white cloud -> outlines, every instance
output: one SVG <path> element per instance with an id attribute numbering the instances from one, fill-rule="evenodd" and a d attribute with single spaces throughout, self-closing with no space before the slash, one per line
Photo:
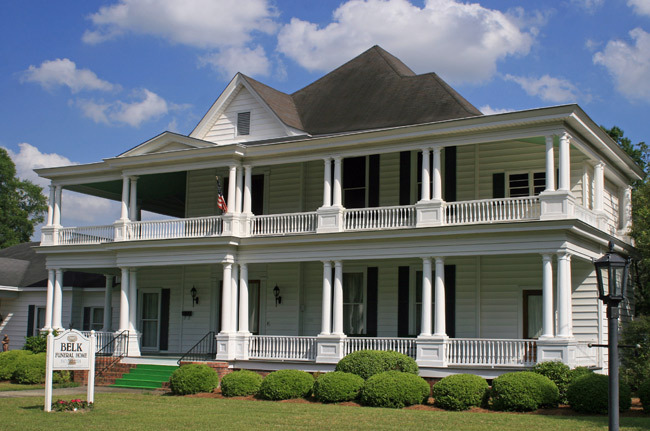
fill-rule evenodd
<path id="1" fill-rule="evenodd" d="M 49 89 L 60 86 L 68 86 L 73 93 L 85 90 L 92 90 L 109 91 L 119 89 L 119 87 L 97 77 L 95 73 L 88 69 L 78 69 L 75 63 L 67 58 L 45 61 L 39 66 L 30 65 L 28 69 L 22 73 L 22 81 L 39 83 L 44 88 Z"/>
<path id="2" fill-rule="evenodd" d="M 594 13 L 596 9 L 600 8 L 604 3 L 604 0 L 571 0 L 571 3 L 581 8 L 590 13 Z"/>
<path id="3" fill-rule="evenodd" d="M 258 75 L 268 76 L 270 72 L 270 63 L 262 46 L 258 45 L 253 49 L 246 47 L 229 47 L 218 52 L 205 55 L 199 58 L 200 65 L 209 65 L 218 71 L 222 72 L 226 78 L 234 76 L 238 72 L 253 76 L 260 76 Z"/>
<path id="4" fill-rule="evenodd" d="M 507 81 L 512 81 L 520 85 L 528 95 L 540 97 L 542 100 L 555 103 L 575 102 L 581 94 L 578 88 L 568 80 L 544 75 L 539 78 L 516 76 L 508 74 L 503 77 Z"/>
<path id="5" fill-rule="evenodd" d="M 593 57 L 594 64 L 599 64 L 605 67 L 614 80 L 617 90 L 630 99 L 641 99 L 646 100 L 650 95 L 650 55 L 650 34 L 640 28 L 636 28 L 629 32 L 630 37 L 635 41 L 633 45 L 621 40 L 610 40 L 602 51 L 596 53 Z"/>
<path id="6" fill-rule="evenodd" d="M 636 14 L 641 15 L 650 16 L 650 0 L 628 0 L 627 5 L 632 8 Z"/>
<path id="7" fill-rule="evenodd" d="M 487 115 L 491 115 L 505 113 L 514 111 L 512 109 L 502 108 L 493 108 L 489 105 L 484 105 L 479 108 L 479 109 L 483 114 Z"/>
<path id="8" fill-rule="evenodd" d="M 406 0 L 349 0 L 334 11 L 332 22 L 323 27 L 295 18 L 281 29 L 278 38 L 278 50 L 310 70 L 327 71 L 376 44 L 396 55 L 417 72 L 434 71 L 453 82 L 476 82 L 488 79 L 495 73 L 497 61 L 511 55 L 524 55 L 529 52 L 536 29 L 524 30 L 521 17 L 485 8 L 478 4 L 461 3 L 451 0 L 426 0 L 422 9 Z"/>

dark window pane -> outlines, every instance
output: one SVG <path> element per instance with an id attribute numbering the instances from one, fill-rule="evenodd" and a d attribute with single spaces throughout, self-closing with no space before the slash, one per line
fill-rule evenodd
<path id="1" fill-rule="evenodd" d="M 347 158 L 343 159 L 343 188 L 350 188 L 365 187 L 366 179 L 366 156 L 361 157 Z"/>

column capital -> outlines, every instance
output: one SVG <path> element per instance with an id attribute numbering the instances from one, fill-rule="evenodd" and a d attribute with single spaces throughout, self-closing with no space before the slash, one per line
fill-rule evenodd
<path id="1" fill-rule="evenodd" d="M 441 262 L 445 263 L 444 262 L 445 258 L 444 256 L 434 256 L 433 258 L 435 259 L 436 263 Z"/>
<path id="2" fill-rule="evenodd" d="M 332 161 L 333 159 L 333 157 L 331 156 L 326 156 L 322 158 L 323 161 L 327 163 Z"/>
<path id="3" fill-rule="evenodd" d="M 334 266 L 337 267 L 342 267 L 343 264 L 341 260 L 337 260 L 335 261 L 334 262 Z"/>
<path id="4" fill-rule="evenodd" d="M 558 260 L 565 260 L 570 261 L 572 256 L 569 251 L 560 251 L 556 253 Z"/>
<path id="5" fill-rule="evenodd" d="M 573 140 L 572 136 L 567 132 L 565 131 L 559 135 L 559 138 L 563 140 L 569 140 L 569 141 Z"/>
<path id="6" fill-rule="evenodd" d="M 321 262 L 325 265 L 333 266 L 332 265 L 332 261 L 331 259 L 329 260 L 321 260 Z"/>
<path id="7" fill-rule="evenodd" d="M 430 257 L 423 257 L 421 258 L 424 264 L 424 262 L 428 262 L 430 263 L 432 262 L 432 258 Z"/>
<path id="8" fill-rule="evenodd" d="M 248 170 L 252 169 L 252 165 L 250 164 L 243 164 L 242 166 L 243 168 Z"/>
<path id="9" fill-rule="evenodd" d="M 435 154 L 440 154 L 443 147 L 441 146 L 433 146 L 432 148 L 431 146 L 431 151 Z"/>
<path id="10" fill-rule="evenodd" d="M 554 139 L 555 135 L 551 134 L 552 135 L 545 135 L 545 143 L 548 145 L 553 145 L 554 141 Z"/>
<path id="11" fill-rule="evenodd" d="M 128 176 L 131 181 L 137 181 L 139 178 L 139 176 L 135 175 L 130 175 Z"/>
<path id="12" fill-rule="evenodd" d="M 552 261 L 552 254 L 550 253 L 543 253 L 541 254 L 544 262 Z"/>

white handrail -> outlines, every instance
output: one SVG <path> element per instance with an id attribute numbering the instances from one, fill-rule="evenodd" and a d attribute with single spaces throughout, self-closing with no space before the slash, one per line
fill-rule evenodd
<path id="1" fill-rule="evenodd" d="M 448 340 L 447 349 L 447 361 L 449 365 L 496 366 L 507 366 L 522 367 L 531 366 L 536 363 L 537 355 L 536 341 L 528 339 L 488 339 L 466 338 L 452 338 Z"/>
<path id="2" fill-rule="evenodd" d="M 362 230 L 371 229 L 415 227 L 416 223 L 416 215 L 415 206 L 409 205 L 407 206 L 398 206 L 355 209 L 346 209 L 344 212 L 344 225 L 346 230 Z"/>
<path id="3" fill-rule="evenodd" d="M 303 213 L 281 214 L 252 216 L 251 225 L 251 235 L 255 236 L 268 235 L 280 235 L 302 233 L 309 233 L 316 232 L 318 219 L 317 221 L 317 212 L 307 212 Z"/>
<path id="4" fill-rule="evenodd" d="M 209 237 L 218 236 L 222 234 L 223 226 L 222 216 L 210 216 L 208 217 L 200 217 L 168 220 L 150 221 L 130 222 L 127 228 L 127 238 L 130 240 L 140 240 L 161 239 L 184 238 Z"/>
<path id="5" fill-rule="evenodd" d="M 316 337 L 296 336 L 282 336 L 252 335 L 249 341 L 249 359 L 256 359 L 293 360 L 300 361 L 314 361 L 316 358 Z"/>
<path id="6" fill-rule="evenodd" d="M 58 243 L 62 245 L 91 244 L 96 244 L 108 242 L 113 242 L 114 238 L 114 225 L 104 225 L 102 226 L 74 227 L 66 227 L 58 229 Z"/>
<path id="7" fill-rule="evenodd" d="M 531 197 L 524 197 L 497 199 L 490 199 L 455 202 L 448 202 L 445 206 L 445 224 L 452 225 L 478 223 L 484 223 L 510 221 L 531 220 L 539 219 L 541 213 L 539 197 L 535 196 Z"/>
<path id="8" fill-rule="evenodd" d="M 345 339 L 345 355 L 360 350 L 371 350 L 394 351 L 404 354 L 413 358 L 416 358 L 416 339 L 414 338 L 377 337 L 349 337 Z"/>

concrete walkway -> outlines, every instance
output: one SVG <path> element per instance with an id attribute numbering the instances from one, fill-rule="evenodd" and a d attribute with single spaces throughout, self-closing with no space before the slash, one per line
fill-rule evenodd
<path id="1" fill-rule="evenodd" d="M 45 389 L 37 389 L 35 390 L 11 391 L 0 391 L 0 399 L 5 398 L 32 397 L 35 396 L 45 397 Z M 81 395 L 85 396 L 87 393 L 87 387 L 85 386 L 76 387 L 53 389 L 53 399 L 64 396 L 68 397 L 71 395 Z M 155 390 L 149 390 L 100 386 L 95 386 L 95 393 L 132 393 L 155 392 Z"/>

